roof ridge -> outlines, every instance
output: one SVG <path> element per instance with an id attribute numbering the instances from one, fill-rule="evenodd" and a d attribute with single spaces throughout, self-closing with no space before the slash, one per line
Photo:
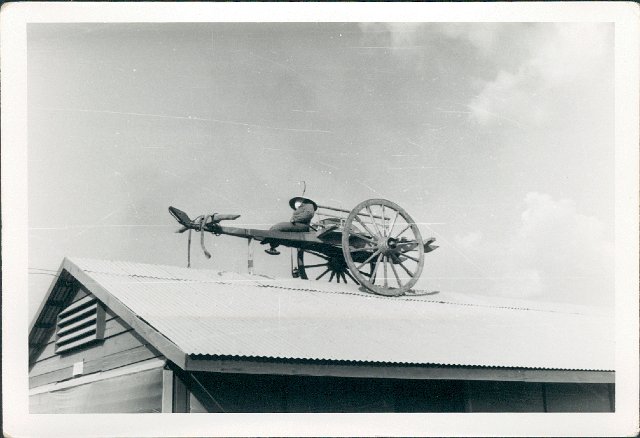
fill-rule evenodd
<path id="1" fill-rule="evenodd" d="M 453 305 L 473 307 L 479 307 L 501 309 L 553 313 L 567 314 L 587 316 L 588 314 L 547 309 L 539 309 L 523 307 L 493 305 L 477 303 L 463 303 L 451 301 L 426 299 L 420 299 L 409 297 L 405 295 L 395 297 L 379 295 L 371 293 L 364 295 L 359 293 L 342 291 L 332 291 L 308 288 L 296 288 L 284 286 L 267 284 L 257 284 L 258 287 L 268 287 L 280 289 L 302 291 L 317 292 L 321 293 L 347 295 L 387 300 L 397 300 L 415 302 L 425 302 L 432 303 Z"/>
<path id="2" fill-rule="evenodd" d="M 329 290 L 310 287 L 295 287 L 278 285 L 270 283 L 280 279 L 257 274 L 248 274 L 231 271 L 227 271 L 203 268 L 189 268 L 171 265 L 113 260 L 106 260 L 77 257 L 69 260 L 83 261 L 114 264 L 114 268 L 118 264 L 124 264 L 137 265 L 158 268 L 166 268 L 184 270 L 186 275 L 188 271 L 212 275 L 216 274 L 221 277 L 225 274 L 240 276 L 247 280 L 245 284 L 262 287 L 271 287 L 285 290 L 308 291 L 328 294 L 347 295 L 388 300 L 433 303 L 467 307 L 513 310 L 585 316 L 607 317 L 596 312 L 582 312 L 575 310 L 559 310 L 551 308 L 540 308 L 526 306 L 477 303 L 443 299 L 431 299 L 421 295 L 416 296 L 406 295 L 395 297 L 384 296 L 366 292 L 360 293 L 343 290 Z M 201 279 L 187 279 L 169 272 L 164 276 L 149 275 L 142 273 L 128 272 L 123 266 L 117 266 L 126 272 L 121 273 L 112 271 L 108 269 L 98 270 L 94 268 L 85 269 L 80 262 L 79 267 L 86 272 L 99 273 L 118 276 L 126 276 L 142 278 L 168 279 L 187 283 L 192 282 L 198 282 L 216 284 L 231 284 L 235 282 L 227 278 L 221 278 L 220 281 Z"/>

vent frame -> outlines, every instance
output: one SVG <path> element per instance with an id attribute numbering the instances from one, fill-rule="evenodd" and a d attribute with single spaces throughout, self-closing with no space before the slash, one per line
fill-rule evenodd
<path id="1" fill-rule="evenodd" d="M 55 354 L 64 354 L 100 341 L 104 339 L 106 312 L 104 307 L 94 296 L 89 295 L 69 305 L 58 314 L 55 326 Z"/>

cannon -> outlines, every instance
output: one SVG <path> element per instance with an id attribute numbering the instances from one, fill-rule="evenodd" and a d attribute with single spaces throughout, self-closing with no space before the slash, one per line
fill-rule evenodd
<path id="1" fill-rule="evenodd" d="M 292 267 L 292 276 L 297 278 L 334 281 L 347 283 L 351 281 L 363 287 L 368 292 L 385 296 L 398 296 L 406 294 L 415 285 L 423 271 L 425 254 L 438 248 L 433 237 L 424 240 L 416 223 L 407 212 L 395 203 L 385 199 L 367 199 L 350 210 L 316 204 L 318 208 L 307 232 L 295 232 L 241 228 L 222 225 L 222 221 L 233 221 L 241 215 L 216 213 L 191 219 L 188 214 L 174 207 L 169 207 L 169 211 L 182 227 L 177 232 L 193 230 L 203 233 L 207 232 L 217 235 L 228 235 L 258 241 L 264 244 L 271 243 L 291 248 L 296 251 L 295 262 Z"/>

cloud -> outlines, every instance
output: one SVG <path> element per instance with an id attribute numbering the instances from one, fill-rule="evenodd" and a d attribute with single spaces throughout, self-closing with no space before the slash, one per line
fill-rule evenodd
<path id="1" fill-rule="evenodd" d="M 471 118 L 482 125 L 486 125 L 500 120 L 504 120 L 520 126 L 523 113 L 519 108 L 524 102 L 529 101 L 536 91 L 530 78 L 521 75 L 517 75 L 501 70 L 493 81 L 486 84 L 482 92 L 478 95 L 467 105 L 471 112 Z M 527 118 L 536 122 L 541 122 L 544 118 L 546 113 L 541 106 L 528 107 Z"/>
<path id="2" fill-rule="evenodd" d="M 359 28 L 368 40 L 377 39 L 379 43 L 384 37 L 384 45 L 388 45 L 393 48 L 412 46 L 416 43 L 422 34 L 425 27 L 425 23 L 412 23 L 408 22 L 402 23 L 359 23 Z"/>
<path id="3" fill-rule="evenodd" d="M 439 26 L 439 30 L 448 38 L 461 39 L 467 41 L 477 49 L 485 56 L 493 52 L 499 39 L 501 33 L 504 28 L 502 24 L 498 23 L 488 23 L 479 25 L 478 23 L 444 23 Z"/>
<path id="4" fill-rule="evenodd" d="M 443 37 L 464 41 L 470 44 L 477 49 L 484 55 L 490 55 L 496 47 L 501 35 L 509 26 L 499 23 L 437 23 L 405 22 L 403 23 L 361 23 L 360 27 L 363 32 L 383 32 L 389 35 L 391 44 L 395 47 L 412 46 L 419 43 L 433 42 L 433 37 Z"/>
<path id="5" fill-rule="evenodd" d="M 424 23 L 384 23 L 390 34 L 392 43 L 395 47 L 410 46 L 415 45 L 422 30 L 425 26 Z"/>
<path id="6" fill-rule="evenodd" d="M 455 236 L 454 239 L 455 244 L 460 250 L 465 252 L 470 251 L 475 251 L 479 246 L 482 241 L 483 235 L 479 232 L 470 232 L 462 236 Z"/>
<path id="7" fill-rule="evenodd" d="M 613 244 L 607 239 L 605 227 L 599 219 L 579 213 L 576 209 L 575 203 L 568 199 L 554 200 L 550 195 L 532 192 L 524 198 L 525 208 L 521 215 L 521 224 L 507 245 L 502 263 L 506 276 L 518 278 L 525 285 L 521 295 L 544 295 L 546 299 L 580 303 L 603 304 L 611 301 L 613 294 Z M 517 292 L 508 290 L 509 287 L 518 287 L 518 283 L 508 282 L 497 285 L 500 293 L 512 294 Z"/>
<path id="8" fill-rule="evenodd" d="M 611 255 L 613 249 L 606 238 L 604 225 L 599 219 L 578 213 L 574 201 L 563 199 L 556 201 L 549 195 L 532 192 L 525 196 L 526 209 L 521 216 L 521 226 L 512 245 L 512 251 L 531 264 L 535 263 L 547 272 L 568 272 L 578 275 L 592 275 L 598 272 L 603 265 L 603 259 Z"/>
<path id="9" fill-rule="evenodd" d="M 546 194 L 531 192 L 526 195 L 523 201 L 524 205 L 517 228 L 503 242 L 489 241 L 478 232 L 471 232 L 455 237 L 454 241 L 457 248 L 473 260 L 481 260 L 486 276 L 490 278 L 492 285 L 486 288 L 487 293 L 503 296 L 569 302 L 578 304 L 609 305 L 613 303 L 614 271 L 614 246 L 608 238 L 604 224 L 597 218 L 581 214 L 573 201 L 566 199 L 557 200 Z"/>
<path id="10" fill-rule="evenodd" d="M 477 95 L 469 102 L 470 118 L 481 125 L 489 125 L 506 120 L 518 125 L 527 124 L 538 126 L 561 115 L 579 91 L 583 93 L 608 77 L 610 67 L 607 55 L 611 47 L 611 27 L 603 24 L 564 23 L 566 24 L 541 25 L 518 32 L 512 32 L 508 35 L 500 34 L 500 41 L 496 37 L 498 30 L 484 32 L 468 30 L 447 31 L 452 35 L 467 39 L 477 47 L 480 54 L 494 56 L 497 62 L 501 56 L 498 51 L 514 51 L 511 62 L 497 63 L 497 72 L 493 78 L 485 82 Z M 513 61 L 521 51 L 525 56 L 515 66 Z M 501 39 L 512 36 L 513 41 L 507 43 Z"/>
<path id="11" fill-rule="evenodd" d="M 608 33 L 608 26 L 590 24 L 586 23 L 573 23 L 571 24 L 555 25 L 553 33 L 546 33 L 540 37 L 539 43 L 532 43 L 531 51 L 533 57 L 524 65 L 525 69 L 531 69 L 538 74 L 550 85 L 555 85 L 572 81 L 577 77 L 590 73 L 589 69 L 600 65 L 607 49 Z"/>

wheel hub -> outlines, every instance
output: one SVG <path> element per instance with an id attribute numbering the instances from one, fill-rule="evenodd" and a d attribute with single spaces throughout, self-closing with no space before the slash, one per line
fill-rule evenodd
<path id="1" fill-rule="evenodd" d="M 328 264 L 328 268 L 332 271 L 337 273 L 341 272 L 345 272 L 347 270 L 347 266 L 345 262 L 341 259 L 337 257 L 334 257 L 329 259 Z"/>
<path id="2" fill-rule="evenodd" d="M 390 255 L 398 253 L 399 251 L 397 247 L 398 241 L 397 239 L 390 237 L 388 238 L 383 238 L 379 240 L 377 248 L 383 255 Z"/>

